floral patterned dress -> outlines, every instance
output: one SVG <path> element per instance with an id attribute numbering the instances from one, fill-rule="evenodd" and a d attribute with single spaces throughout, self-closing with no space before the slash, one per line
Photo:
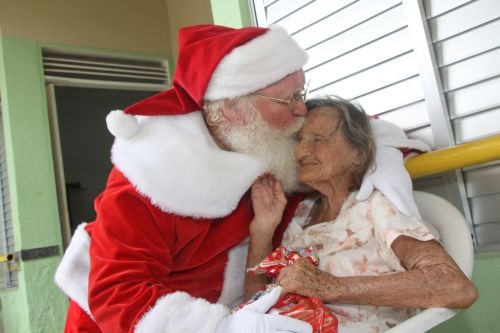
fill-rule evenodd
<path id="1" fill-rule="evenodd" d="M 375 191 L 367 201 L 359 202 L 355 200 L 356 192 L 352 193 L 343 205 L 339 214 L 335 220 L 304 227 L 314 205 L 315 199 L 306 199 L 298 206 L 295 216 L 284 235 L 282 245 L 298 249 L 312 246 L 319 259 L 319 268 L 339 277 L 352 276 L 366 276 L 381 275 L 405 271 L 391 247 L 392 242 L 400 235 L 405 235 L 423 241 L 437 239 L 425 224 L 416 217 L 408 217 L 400 213 L 395 207 L 381 192 Z M 383 332 L 414 315 L 418 309 L 410 309 L 363 305 L 338 304 L 326 304 L 336 315 L 339 321 L 339 333 L 358 332 L 368 333 L 375 332 Z"/>

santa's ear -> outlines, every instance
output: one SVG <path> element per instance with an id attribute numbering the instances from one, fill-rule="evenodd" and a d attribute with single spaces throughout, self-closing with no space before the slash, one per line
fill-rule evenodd
<path id="1" fill-rule="evenodd" d="M 222 112 L 225 119 L 231 124 L 240 123 L 244 120 L 244 116 L 240 109 L 238 108 L 238 104 L 236 100 L 232 99 L 226 99 L 222 101 Z"/>

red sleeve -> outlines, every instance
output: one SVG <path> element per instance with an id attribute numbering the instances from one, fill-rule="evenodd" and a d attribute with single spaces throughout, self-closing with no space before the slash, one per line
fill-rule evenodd
<path id="1" fill-rule="evenodd" d="M 93 332 L 101 332 L 100 330 L 90 316 L 83 310 L 74 302 L 70 300 L 66 321 L 64 329 L 64 333 L 70 333 Z"/>
<path id="2" fill-rule="evenodd" d="M 91 263 L 89 281 L 89 306 L 94 317 L 100 328 L 106 332 L 132 332 L 135 325 L 149 308 L 154 306 L 158 298 L 172 292 L 167 279 L 172 267 L 172 243 L 174 232 L 174 221 L 159 221 L 160 216 L 150 204 L 143 198 L 128 192 L 121 192 L 107 196 L 100 201 L 97 218 L 93 226 L 90 248 Z M 168 233 L 172 237 L 165 237 Z"/>

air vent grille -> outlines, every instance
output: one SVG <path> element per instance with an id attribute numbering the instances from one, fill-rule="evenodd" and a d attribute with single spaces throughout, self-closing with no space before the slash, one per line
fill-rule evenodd
<path id="1" fill-rule="evenodd" d="M 43 51 L 43 63 L 45 79 L 47 80 L 68 79 L 90 81 L 98 81 L 128 83 L 158 86 L 159 90 L 165 89 L 170 83 L 167 61 L 157 60 L 149 60 L 121 57 L 103 56 L 90 54 L 76 53 L 64 53 L 47 49 Z"/>

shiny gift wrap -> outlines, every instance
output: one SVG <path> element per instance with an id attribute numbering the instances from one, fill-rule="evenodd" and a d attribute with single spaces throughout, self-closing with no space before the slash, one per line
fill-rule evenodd
<path id="1" fill-rule="evenodd" d="M 307 297 L 296 294 L 289 293 L 279 299 L 273 307 L 280 309 L 279 314 L 288 316 L 308 322 L 313 327 L 313 333 L 338 333 L 338 320 L 328 307 L 326 307 L 321 300 L 315 297 Z"/>
<path id="2" fill-rule="evenodd" d="M 281 269 L 285 267 L 289 266 L 295 263 L 301 258 L 305 258 L 307 259 L 316 266 L 318 265 L 318 260 L 313 251 L 312 247 L 307 248 L 297 251 L 294 250 L 288 247 L 279 247 L 269 255 L 265 258 L 257 265 L 251 268 L 247 268 L 247 272 L 258 274 L 263 274 L 270 277 L 277 277 Z"/>
<path id="3" fill-rule="evenodd" d="M 338 333 L 338 321 L 334 314 L 325 306 L 321 300 L 315 297 L 307 297 L 292 293 L 288 293 L 280 298 L 269 312 L 288 316 L 308 322 L 313 327 L 313 333 Z M 282 268 L 292 265 L 300 258 L 305 258 L 309 260 L 316 266 L 319 264 L 312 248 L 308 248 L 297 251 L 287 247 L 279 247 L 257 265 L 246 270 L 253 274 L 264 274 L 270 277 L 276 277 Z M 270 283 L 265 290 L 256 294 L 248 301 L 233 310 L 236 311 L 257 299 L 278 285 Z"/>

